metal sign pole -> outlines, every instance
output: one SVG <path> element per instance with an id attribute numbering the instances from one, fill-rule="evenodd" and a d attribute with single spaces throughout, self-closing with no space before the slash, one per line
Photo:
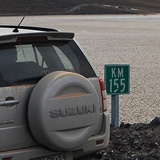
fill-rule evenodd
<path id="1" fill-rule="evenodd" d="M 112 95 L 111 98 L 111 126 L 116 127 L 120 126 L 119 125 L 119 95 Z"/>
<path id="2" fill-rule="evenodd" d="M 106 90 L 108 95 L 111 95 L 111 126 L 115 127 L 119 127 L 119 95 L 124 94 L 129 94 L 130 90 L 130 65 L 124 64 L 107 64 L 109 65 L 105 65 L 105 78 Z"/>

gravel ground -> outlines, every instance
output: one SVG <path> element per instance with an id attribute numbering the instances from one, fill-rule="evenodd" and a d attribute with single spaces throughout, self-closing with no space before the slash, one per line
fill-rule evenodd
<path id="1" fill-rule="evenodd" d="M 100 16 L 36 16 L 26 17 L 22 25 L 29 25 L 51 27 L 55 28 L 61 31 L 65 31 L 74 32 L 76 40 L 78 41 L 80 45 L 87 54 L 89 58 L 94 65 L 100 76 L 104 78 L 104 64 L 130 64 L 131 68 L 130 87 L 130 94 L 126 95 L 120 96 L 120 122 L 131 123 L 148 123 L 157 116 L 160 116 L 160 86 L 159 84 L 160 74 L 159 70 L 160 66 L 160 15 L 152 15 L 148 16 L 136 15 L 115 16 L 107 15 L 109 16 L 104 15 Z M 21 17 L 0 17 L 0 24 L 16 24 L 20 21 Z M 110 96 L 108 96 L 108 105 L 111 106 L 110 101 Z"/>

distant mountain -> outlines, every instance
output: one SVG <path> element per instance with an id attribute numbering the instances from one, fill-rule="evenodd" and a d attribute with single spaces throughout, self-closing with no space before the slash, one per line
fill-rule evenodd
<path id="1" fill-rule="evenodd" d="M 138 14 L 159 13 L 160 11 L 160 0 L 108 0 L 0 0 L 0 15 L 49 15 L 74 14 L 128 14 L 126 13 L 133 14 Z"/>

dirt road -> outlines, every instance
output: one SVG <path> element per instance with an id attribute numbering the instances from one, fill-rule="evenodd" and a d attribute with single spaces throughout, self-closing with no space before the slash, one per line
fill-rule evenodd
<path id="1" fill-rule="evenodd" d="M 129 95 L 120 96 L 120 122 L 125 122 L 129 123 L 142 122 L 148 123 L 149 122 L 156 117 L 160 115 L 160 81 L 159 83 L 160 75 L 160 70 L 159 72 L 160 64 L 160 15 L 141 16 L 133 15 L 118 16 L 112 15 L 103 15 L 99 16 L 36 16 L 26 17 L 22 25 L 32 25 L 37 26 L 52 27 L 57 29 L 61 31 L 65 31 L 74 32 L 76 36 L 75 37 L 92 62 L 102 78 L 104 73 L 104 64 L 130 64 L 131 68 L 131 91 Z M 18 24 L 22 17 L 0 17 L 0 24 Z M 108 96 L 108 104 L 110 107 L 110 96 Z"/>

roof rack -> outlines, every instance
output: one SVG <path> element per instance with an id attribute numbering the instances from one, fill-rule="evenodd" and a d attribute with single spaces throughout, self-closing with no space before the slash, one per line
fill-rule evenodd
<path id="1" fill-rule="evenodd" d="M 58 30 L 50 28 L 39 27 L 27 26 L 21 26 L 7 25 L 0 25 L 0 28 L 11 28 L 15 29 L 13 28 L 22 29 L 34 30 L 41 31 L 57 31 L 58 33 Z"/>

